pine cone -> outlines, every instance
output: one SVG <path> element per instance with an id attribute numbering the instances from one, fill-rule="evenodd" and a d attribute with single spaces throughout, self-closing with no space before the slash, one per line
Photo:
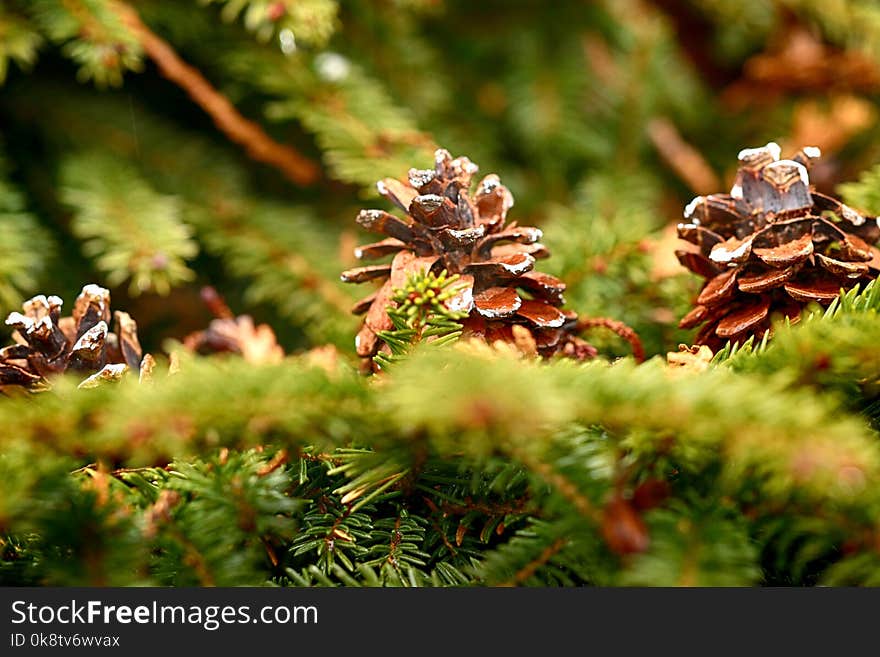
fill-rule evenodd
<path id="1" fill-rule="evenodd" d="M 523 325 L 532 332 L 539 353 L 545 357 L 559 353 L 581 359 L 593 357 L 597 351 L 576 335 L 577 314 L 562 310 L 565 285 L 560 279 L 534 270 L 536 259 L 550 255 L 539 241 L 543 233 L 537 228 L 505 223 L 508 210 L 513 206 L 513 196 L 494 173 L 484 177 L 470 195 L 471 179 L 479 168 L 464 156 L 453 159 L 447 150 L 438 149 L 433 170 L 410 169 L 407 183 L 387 178 L 377 183 L 378 192 L 408 214 L 404 220 L 382 210 L 362 210 L 356 220 L 365 229 L 386 235 L 386 239 L 355 249 L 357 258 L 371 260 L 394 254 L 390 263 L 361 267 L 341 273 L 343 282 L 384 281 L 378 290 L 355 305 L 354 314 L 367 314 L 356 340 L 357 354 L 368 360 L 384 346 L 376 333 L 393 328 L 387 312 L 393 289 L 403 287 L 409 275 L 420 268 L 459 274 L 464 290 L 447 304 L 450 308 L 470 313 L 464 321 L 465 335 L 482 337 L 488 341 L 515 342 L 512 325 Z"/>
<path id="2" fill-rule="evenodd" d="M 207 329 L 192 333 L 183 340 L 184 346 L 191 351 L 201 354 L 231 353 L 241 355 L 246 361 L 256 364 L 281 362 L 284 357 L 284 351 L 277 342 L 275 332 L 266 324 L 255 325 L 253 319 L 247 315 L 235 316 L 215 289 L 208 286 L 201 290 L 202 300 L 215 317 L 210 323 Z"/>
<path id="3" fill-rule="evenodd" d="M 791 159 L 780 159 L 780 147 L 772 142 L 761 148 L 745 149 L 739 153 L 740 167 L 731 193 L 695 197 L 684 210 L 685 223 L 678 224 L 678 236 L 694 245 L 675 252 L 682 265 L 707 279 L 692 310 L 679 322 L 682 329 L 703 325 L 694 341 L 716 350 L 727 341 L 741 342 L 753 336 L 760 340 L 776 315 L 797 319 L 802 309 L 813 301 L 827 306 L 843 290 L 876 278 L 880 267 L 880 253 L 873 245 L 880 237 L 880 227 L 875 217 L 867 217 L 835 199 L 817 192 L 810 186 L 808 169 L 820 155 L 818 147 L 805 147 Z"/>
<path id="4" fill-rule="evenodd" d="M 71 316 L 60 317 L 63 300 L 56 296 L 37 295 L 23 304 L 23 313 L 12 312 L 6 320 L 6 325 L 14 327 L 16 332 L 13 336 L 17 344 L 0 349 L 0 390 L 8 386 L 19 386 L 31 390 L 46 389 L 50 377 L 70 371 L 86 376 L 80 387 L 94 387 L 104 381 L 120 380 L 128 369 L 138 373 L 142 379 L 150 376 L 154 363 L 152 356 L 143 354 L 138 340 L 136 323 L 126 312 L 115 311 L 115 332 L 110 332 L 108 326 L 111 316 L 109 291 L 96 285 L 86 285 L 76 300 Z"/>

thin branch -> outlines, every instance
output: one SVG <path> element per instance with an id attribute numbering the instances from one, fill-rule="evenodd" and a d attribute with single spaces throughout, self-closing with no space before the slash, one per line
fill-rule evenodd
<path id="1" fill-rule="evenodd" d="M 584 318 L 579 320 L 577 326 L 578 332 L 595 327 L 601 327 L 606 328 L 612 331 L 628 342 L 631 346 L 633 355 L 637 363 L 642 363 L 645 359 L 645 351 L 640 338 L 634 329 L 622 322 L 608 318 L 601 317 L 599 318 Z"/>
<path id="2" fill-rule="evenodd" d="M 554 470 L 552 466 L 532 456 L 527 450 L 513 446 L 509 451 L 510 455 L 538 474 L 564 497 L 584 516 L 598 523 L 601 519 L 601 515 L 595 508 L 589 498 L 579 491 L 576 485 L 563 474 Z"/>
<path id="3" fill-rule="evenodd" d="M 708 194 L 713 193 L 721 187 L 721 183 L 715 172 L 699 151 L 690 144 L 686 142 L 674 124 L 666 118 L 657 118 L 650 121 L 648 125 L 648 136 L 661 156 L 695 194 Z"/>
<path id="4" fill-rule="evenodd" d="M 464 504 L 442 503 L 441 508 L 444 514 L 453 515 L 466 515 L 474 511 L 494 518 L 507 515 L 526 513 L 527 507 L 528 497 L 518 498 L 509 502 L 485 502 L 475 501 L 469 496 L 464 499 Z"/>
<path id="5" fill-rule="evenodd" d="M 516 572 L 511 580 L 500 585 L 509 587 L 518 585 L 522 583 L 532 576 L 536 571 L 566 546 L 568 542 L 566 538 L 557 538 L 551 545 L 544 549 L 538 557 Z"/>
<path id="6" fill-rule="evenodd" d="M 282 449 L 274 455 L 272 459 L 259 470 L 257 471 L 257 475 L 261 477 L 266 476 L 274 471 L 288 462 L 288 455 L 287 450 Z"/>
<path id="7" fill-rule="evenodd" d="M 319 166 L 289 146 L 276 142 L 256 123 L 243 117 L 229 100 L 213 87 L 200 71 L 183 61 L 169 44 L 153 32 L 141 19 L 136 10 L 124 2 L 118 1 L 112 3 L 124 24 L 130 28 L 147 54 L 156 64 L 162 74 L 168 79 L 181 87 L 212 118 L 219 129 L 232 141 L 242 146 L 252 159 L 277 167 L 287 178 L 299 185 L 307 185 L 315 182 L 320 174 Z"/>

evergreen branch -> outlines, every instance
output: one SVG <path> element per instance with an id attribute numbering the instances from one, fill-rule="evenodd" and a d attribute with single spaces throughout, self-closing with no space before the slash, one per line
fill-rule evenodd
<path id="1" fill-rule="evenodd" d="M 440 347 L 455 341 L 461 335 L 462 325 L 455 320 L 467 317 L 467 312 L 455 310 L 449 307 L 449 302 L 461 294 L 466 287 L 458 281 L 459 275 L 449 276 L 444 269 L 439 275 L 429 271 L 418 271 L 410 274 L 404 286 L 394 289 L 387 311 L 394 327 L 392 330 L 380 331 L 376 333 L 391 350 L 388 354 L 381 352 L 374 357 L 375 363 L 381 368 L 386 368 L 409 354 L 415 346 L 424 342 Z"/>
<path id="2" fill-rule="evenodd" d="M 4 8 L 0 7 L 0 86 L 5 82 L 10 62 L 15 62 L 23 71 L 29 71 L 37 59 L 37 51 L 44 41 L 38 32 L 24 19 L 9 12 Z"/>
<path id="3" fill-rule="evenodd" d="M 3 246 L 0 261 L 0 311 L 8 311 L 19 308 L 22 296 L 26 296 L 35 290 L 54 253 L 54 246 L 49 236 L 39 223 L 34 215 L 27 211 L 23 197 L 7 178 L 7 165 L 2 152 L 0 152 L 0 242 Z"/>
<path id="4" fill-rule="evenodd" d="M 289 451 L 310 444 L 331 444 L 350 435 L 381 450 L 391 445 L 413 445 L 408 433 L 421 430 L 438 453 L 481 457 L 494 449 L 513 455 L 535 472 L 544 471 L 548 482 L 557 484 L 589 516 L 595 512 L 568 474 L 558 481 L 546 458 L 555 442 L 547 431 L 575 422 L 604 425 L 612 433 L 628 437 L 623 441 L 630 453 L 653 459 L 659 452 L 678 459 L 678 470 L 698 471 L 723 454 L 728 481 L 755 468 L 766 494 L 846 500 L 868 493 L 863 485 L 880 467 L 880 455 L 864 424 L 837 411 L 833 405 L 802 390 L 785 390 L 780 384 L 716 369 L 671 384 L 666 368 L 657 363 L 573 366 L 563 362 L 540 366 L 493 356 L 491 368 L 467 350 L 435 354 L 427 350 L 397 367 L 377 400 L 375 390 L 353 374 L 331 378 L 327 372 L 288 361 L 275 367 L 237 367 L 235 363 L 188 362 L 183 372 L 148 390 L 128 386 L 72 396 L 59 380 L 59 392 L 42 399 L 39 408 L 12 400 L 0 405 L 0 418 L 20 428 L 16 445 L 61 454 L 93 454 L 135 464 L 198 448 L 206 443 L 243 447 L 271 440 Z M 85 422 L 93 427 L 87 432 L 67 429 Z M 273 423 L 250 422 L 253 417 L 272 416 Z M 388 432 L 388 426 L 408 427 L 405 433 Z M 325 422 L 328 413 L 335 417 L 331 427 Z M 5 449 L 10 445 L 8 436 L 0 440 Z"/>
<path id="5" fill-rule="evenodd" d="M 135 9 L 119 0 L 113 0 L 112 5 L 121 19 L 135 34 L 144 50 L 154 61 L 164 76 L 185 90 L 190 97 L 212 118 L 219 129 L 232 141 L 243 147 L 250 157 L 258 161 L 274 166 L 284 173 L 287 178 L 298 185 L 308 185 L 314 183 L 320 175 L 318 166 L 291 147 L 274 141 L 258 124 L 243 117 L 229 100 L 219 93 L 197 69 L 184 62 L 167 42 L 150 30 L 140 17 Z"/>
<path id="6" fill-rule="evenodd" d="M 195 228 L 202 250 L 221 258 L 229 273 L 246 282 L 246 298 L 253 303 L 268 303 L 317 343 L 351 344 L 352 322 L 349 318 L 353 291 L 339 283 L 338 235 L 332 225 L 320 221 L 304 206 L 293 207 L 286 201 L 259 198 L 246 182 L 245 169 L 227 150 L 189 132 L 184 131 L 137 106 L 106 100 L 101 101 L 50 85 L 39 85 L 28 97 L 61 93 L 74 100 L 75 112 L 67 111 L 67 106 L 36 108 L 27 103 L 15 107 L 18 113 L 38 116 L 46 135 L 62 153 L 72 148 L 104 151 L 118 160 L 137 166 L 138 178 L 145 178 L 156 191 L 178 199 L 182 220 Z"/>
<path id="7" fill-rule="evenodd" d="M 192 236 L 192 231 L 181 219 L 182 209 L 178 199 L 158 194 L 134 169 L 117 160 L 93 152 L 69 156 L 62 165 L 60 199 L 76 211 L 72 223 L 73 234 L 84 240 L 83 250 L 105 274 L 110 285 L 118 285 L 129 279 L 131 294 L 154 291 L 164 295 L 175 285 L 194 278 L 194 274 L 184 263 L 196 255 L 198 247 Z"/>
<path id="8" fill-rule="evenodd" d="M 233 21 L 242 13 L 244 23 L 247 29 L 255 33 L 258 40 L 265 42 L 278 32 L 286 30 L 302 43 L 318 47 L 325 45 L 336 27 L 336 15 L 338 11 L 338 3 L 333 0 L 200 0 L 201 5 L 224 4 L 221 15 L 224 20 Z M 296 48 L 294 41 L 288 48 Z"/>
<path id="9" fill-rule="evenodd" d="M 254 80 L 263 91 L 281 97 L 267 105 L 266 113 L 269 118 L 279 120 L 294 118 L 315 135 L 329 169 L 337 179 L 372 188 L 378 178 L 398 176 L 416 162 L 430 162 L 436 146 L 431 136 L 418 130 L 409 112 L 395 104 L 389 95 L 376 80 L 369 77 L 356 65 L 340 54 L 327 52 L 315 57 L 314 71 L 303 69 L 301 63 L 266 60 L 256 71 L 253 59 L 235 66 L 249 79 Z M 298 92 L 292 99 L 291 88 Z"/>
<path id="10" fill-rule="evenodd" d="M 557 538 L 554 542 L 543 550 L 538 557 L 526 565 L 516 572 L 510 581 L 502 584 L 499 586 L 518 586 L 533 576 L 543 566 L 559 552 L 567 546 L 568 540 L 564 538 Z"/>
<path id="11" fill-rule="evenodd" d="M 28 7 L 51 40 L 62 44 L 62 52 L 79 64 L 78 77 L 83 81 L 92 79 L 98 87 L 122 85 L 124 70 L 138 71 L 142 69 L 141 50 L 136 38 L 113 11 L 106 0 L 33 0 Z"/>
<path id="12" fill-rule="evenodd" d="M 199 208 L 191 208 L 188 217 L 197 227 L 208 251 L 221 257 L 231 273 L 250 283 L 245 291 L 249 302 L 270 304 L 284 316 L 302 328 L 315 343 L 351 344 L 351 328 L 350 311 L 353 300 L 348 289 L 338 283 L 338 260 L 329 233 L 303 208 L 294 208 L 262 201 L 236 212 L 210 215 Z"/>
<path id="13" fill-rule="evenodd" d="M 761 576 L 754 542 L 749 534 L 747 522 L 725 500 L 700 500 L 687 505 L 680 501 L 673 502 L 670 508 L 656 510 L 647 514 L 653 542 L 648 552 L 636 556 L 631 568 L 624 572 L 620 584 L 632 586 L 752 586 Z"/>
<path id="14" fill-rule="evenodd" d="M 544 241 L 552 253 L 546 265 L 548 271 L 566 281 L 566 301 L 582 316 L 613 317 L 634 328 L 642 341 L 647 354 L 666 353 L 668 345 L 687 341 L 686 333 L 675 328 L 675 319 L 685 314 L 688 306 L 684 303 L 693 293 L 694 280 L 687 276 L 656 273 L 658 257 L 666 258 L 666 253 L 652 253 L 649 240 L 660 237 L 652 232 L 659 227 L 657 207 L 660 203 L 659 182 L 648 172 L 640 171 L 634 174 L 602 173 L 590 177 L 579 187 L 574 204 L 552 207 Z M 660 238 L 652 251 L 668 248 Z M 633 304 L 626 301 L 634 296 L 644 303 Z"/>
<path id="15" fill-rule="evenodd" d="M 827 309 L 817 308 L 803 317 L 797 324 L 779 323 L 774 329 L 773 339 L 754 347 L 750 344 L 720 352 L 715 362 L 724 363 L 735 371 L 769 376 L 781 372 L 790 385 L 808 387 L 826 393 L 835 392 L 843 404 L 852 409 L 865 413 L 877 423 L 880 419 L 877 386 L 880 381 L 880 356 L 875 347 L 880 335 L 877 317 L 880 312 L 880 285 L 872 280 L 863 290 L 856 286 L 836 299 Z"/>
<path id="16" fill-rule="evenodd" d="M 557 471 L 549 464 L 541 461 L 524 449 L 520 448 L 510 448 L 510 454 L 525 465 L 528 469 L 536 473 L 546 482 L 558 490 L 560 494 L 572 504 L 581 514 L 597 523 L 601 521 L 601 517 L 588 497 L 581 493 L 575 483 L 568 478 L 562 473 Z"/>

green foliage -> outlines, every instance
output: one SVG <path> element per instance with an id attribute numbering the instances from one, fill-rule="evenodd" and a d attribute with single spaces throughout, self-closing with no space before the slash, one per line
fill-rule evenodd
<path id="1" fill-rule="evenodd" d="M 23 197 L 8 181 L 8 168 L 0 152 L 0 242 L 3 246 L 3 256 L 0 260 L 0 311 L 17 309 L 23 296 L 36 289 L 53 255 L 53 249 L 51 240 L 34 215 L 27 211 Z"/>
<path id="2" fill-rule="evenodd" d="M 333 0 L 285 0 L 281 2 L 274 0 L 198 0 L 202 5 L 223 4 L 221 15 L 225 21 L 234 21 L 241 15 L 246 28 L 255 33 L 259 40 L 266 41 L 280 31 L 287 30 L 295 37 L 293 43 L 300 41 L 305 44 L 316 46 L 324 45 L 336 27 L 337 2 Z"/>
<path id="3" fill-rule="evenodd" d="M 356 64 L 340 53 L 325 51 L 312 59 L 310 68 L 303 68 L 304 62 L 294 62 L 288 66 L 298 68 L 291 76 L 280 75 L 274 67 L 257 78 L 257 83 L 263 90 L 284 95 L 291 95 L 291 86 L 296 97 L 286 100 L 277 100 L 267 104 L 266 113 L 269 118 L 276 121 L 296 119 L 315 136 L 327 165 L 334 177 L 368 187 L 383 177 L 398 177 L 412 166 L 423 167 L 430 163 L 434 145 L 430 137 L 417 131 L 410 113 L 398 105 Z"/>
<path id="4" fill-rule="evenodd" d="M 423 342 L 438 347 L 454 342 L 461 335 L 462 327 L 456 320 L 467 317 L 468 312 L 451 309 L 448 302 L 464 292 L 465 286 L 458 282 L 458 275 L 449 276 L 445 269 L 439 275 L 432 272 L 416 272 L 410 275 L 403 287 L 394 289 L 387 312 L 394 326 L 393 330 L 381 331 L 377 334 L 389 348 L 391 353 L 380 352 L 373 358 L 380 367 L 385 368 L 407 355 L 413 347 Z"/>
<path id="5" fill-rule="evenodd" d="M 172 287 L 195 276 L 185 263 L 196 255 L 198 247 L 192 236 L 192 230 L 183 222 L 181 205 L 176 198 L 159 194 L 131 168 L 120 162 L 100 154 L 73 155 L 64 162 L 61 176 L 60 199 L 75 210 L 71 230 L 83 243 L 83 251 L 106 277 L 107 284 L 116 286 L 128 280 L 132 295 L 150 291 L 166 295 Z"/>
<path id="6" fill-rule="evenodd" d="M 42 38 L 25 19 L 10 12 L 6 8 L 0 7 L 0 86 L 5 81 L 10 62 L 14 62 L 24 70 L 29 70 L 36 61 L 38 49 L 42 43 Z"/>
<path id="7" fill-rule="evenodd" d="M 877 319 L 880 308 L 880 287 L 872 281 L 862 291 L 857 285 L 824 310 L 817 308 L 803 319 L 800 325 L 794 326 L 783 324 L 776 327 L 773 339 L 755 347 L 748 343 L 735 350 L 730 348 L 717 354 L 715 362 L 724 362 L 736 371 L 761 373 L 767 375 L 778 373 L 793 385 L 810 387 L 825 394 L 834 393 L 851 409 L 865 413 L 876 422 L 880 419 L 880 356 L 874 346 L 880 337 L 880 326 Z"/>
<path id="8" fill-rule="evenodd" d="M 637 176 L 610 175 L 593 177 L 578 190 L 575 202 L 570 207 L 552 206 L 545 241 L 552 250 L 546 269 L 566 281 L 566 303 L 583 315 L 610 316 L 637 328 L 649 354 L 660 352 L 668 345 L 686 341 L 686 335 L 670 325 L 670 319 L 682 316 L 688 309 L 689 296 L 694 290 L 694 281 L 684 274 L 661 279 L 654 274 L 654 254 L 644 246 L 657 228 L 658 183 L 645 173 Z M 631 304 L 632 297 L 649 300 L 643 304 Z"/>
<path id="9" fill-rule="evenodd" d="M 632 568 L 623 577 L 621 584 L 636 586 L 750 586 L 760 581 L 761 571 L 758 564 L 757 545 L 749 534 L 749 526 L 744 517 L 729 504 L 700 500 L 692 502 L 696 508 L 686 508 L 683 503 L 670 504 L 670 508 L 650 512 L 648 519 L 653 545 L 647 553 L 636 558 Z"/>
<path id="10" fill-rule="evenodd" d="M 153 514 L 154 526 L 147 528 L 147 534 L 155 532 L 158 545 L 154 566 L 159 581 L 167 586 L 208 585 L 229 586 L 249 584 L 258 579 L 267 559 L 267 546 L 280 537 L 289 535 L 295 526 L 292 516 L 301 504 L 297 499 L 289 496 L 290 479 L 283 469 L 267 471 L 267 459 L 253 451 L 216 458 L 204 463 L 198 460 L 171 466 L 165 482 L 156 485 L 157 490 L 174 492 L 179 495 L 171 498 L 167 515 Z M 161 503 L 157 498 L 152 508 Z"/>
<path id="11" fill-rule="evenodd" d="M 880 214 L 880 164 L 862 173 L 857 181 L 840 185 L 838 190 L 846 202 L 869 213 L 876 215 Z"/>
<path id="12" fill-rule="evenodd" d="M 370 585 L 553 584 L 695 584 L 738 585 L 786 579 L 794 584 L 833 574 L 833 536 L 869 532 L 880 500 L 872 483 L 880 473 L 877 435 L 833 401 L 778 378 L 716 368 L 699 375 L 678 375 L 657 361 L 646 364 L 535 364 L 463 345 L 449 350 L 424 350 L 398 364 L 383 385 L 374 385 L 345 368 L 325 372 L 297 359 L 264 368 L 236 361 L 187 360 L 183 372 L 146 390 L 131 383 L 83 394 L 61 383 L 38 404 L 10 399 L 0 406 L 0 421 L 22 427 L 17 436 L 4 436 L 0 445 L 9 471 L 24 470 L 28 475 L 0 479 L 1 499 L 16 500 L 2 519 L 14 550 L 33 528 L 32 508 L 74 453 L 127 465 L 113 475 L 136 496 L 125 505 L 138 527 L 160 514 L 159 497 L 164 489 L 178 496 L 157 534 L 158 548 L 146 570 L 125 575 L 134 579 L 146 573 L 157 581 Z M 615 490 L 631 496 L 643 481 L 657 477 L 669 481 L 671 496 L 645 515 L 650 540 L 646 553 L 622 560 L 605 543 L 606 502 Z M 207 453 L 221 454 L 204 461 L 180 460 L 169 471 L 152 470 L 135 478 L 133 468 L 166 462 L 167 454 Z M 88 511 L 98 535 L 131 531 L 108 524 L 99 508 Z M 872 571 L 852 567 L 847 580 L 869 581 Z M 770 565 L 771 554 L 788 554 L 797 545 L 800 556 Z M 30 569 L 8 563 L 2 572 L 24 577 Z M 287 463 L 275 457 L 279 449 L 302 456 Z M 54 570 L 40 573 L 48 581 L 68 581 Z M 42 475 L 22 466 L 23 462 L 42 464 Z M 236 452 L 254 445 L 271 445 L 260 452 Z M 214 550 L 220 526 L 225 527 L 223 545 Z M 872 547 L 856 542 L 849 556 Z"/>
<path id="13" fill-rule="evenodd" d="M 122 85 L 124 71 L 140 71 L 142 67 L 142 55 L 140 45 L 136 38 L 124 24 L 113 3 L 106 0 L 32 0 L 24 4 L 50 40 L 59 45 L 62 53 L 78 66 L 77 79 L 82 82 L 92 81 L 99 88 Z"/>

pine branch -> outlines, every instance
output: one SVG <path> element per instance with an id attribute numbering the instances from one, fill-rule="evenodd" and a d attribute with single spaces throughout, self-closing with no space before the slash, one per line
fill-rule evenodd
<path id="1" fill-rule="evenodd" d="M 74 60 L 79 65 L 78 78 L 82 81 L 93 80 L 99 88 L 122 85 L 124 71 L 140 71 L 142 67 L 141 48 L 135 36 L 114 12 L 108 0 L 34 0 L 26 5 L 49 38 L 62 46 L 62 53 Z"/>
<path id="2" fill-rule="evenodd" d="M 37 85 L 13 106 L 17 117 L 35 113 L 46 138 L 62 155 L 72 149 L 104 152 L 120 162 L 126 162 L 162 196 L 175 198 L 182 221 L 194 228 L 202 250 L 221 258 L 228 272 L 244 282 L 246 297 L 253 303 L 267 303 L 298 327 L 302 327 L 314 343 L 351 344 L 354 321 L 349 312 L 354 299 L 351 290 L 338 282 L 339 260 L 338 235 L 332 225 L 317 220 L 313 212 L 302 205 L 292 206 L 287 199 L 259 196 L 248 182 L 246 170 L 229 150 L 163 120 L 141 107 L 113 100 L 99 100 L 53 85 Z M 67 95 L 76 111 L 68 111 L 67 105 L 34 108 L 26 99 L 60 93 Z"/>
<path id="3" fill-rule="evenodd" d="M 273 57 L 261 61 L 255 58 L 233 63 L 235 68 L 264 91 L 279 98 L 267 105 L 266 116 L 272 120 L 296 119 L 308 130 L 314 133 L 328 167 L 336 178 L 371 188 L 379 178 L 397 176 L 417 162 L 431 162 L 436 145 L 430 136 L 418 130 L 410 113 L 394 103 L 378 81 L 369 77 L 355 64 L 339 53 L 326 52 L 315 56 L 313 64 L 314 70 L 305 67 L 302 61 L 280 61 Z"/>
<path id="4" fill-rule="evenodd" d="M 458 282 L 459 275 L 449 276 L 444 269 L 440 274 L 421 271 L 411 274 L 403 287 L 394 289 L 387 312 L 394 326 L 393 330 L 381 331 L 376 335 L 390 348 L 390 353 L 379 352 L 373 359 L 380 368 L 385 369 L 404 358 L 418 345 L 423 342 L 437 347 L 452 343 L 461 335 L 462 325 L 455 320 L 467 318 L 467 312 L 452 310 L 446 303 L 460 294 L 465 287 Z"/>
<path id="5" fill-rule="evenodd" d="M 568 541 L 563 538 L 558 538 L 549 546 L 543 550 L 537 558 L 516 572 L 511 581 L 501 585 L 503 586 L 514 586 L 519 585 L 531 578 L 533 575 L 567 545 Z"/>
<path id="6" fill-rule="evenodd" d="M 7 178 L 8 167 L 3 154 L 0 150 L 0 242 L 4 254 L 0 260 L 0 310 L 8 311 L 19 307 L 21 298 L 36 289 L 54 253 L 54 246 L 48 235 L 32 213 L 27 211 L 24 200 L 20 192 L 14 188 Z"/>
<path id="7" fill-rule="evenodd" d="M 314 183 L 320 175 L 318 167 L 291 147 L 274 141 L 258 124 L 243 117 L 227 98 L 218 92 L 197 69 L 185 63 L 167 42 L 154 33 L 143 23 L 135 9 L 118 0 L 113 0 L 111 5 L 123 23 L 128 26 L 137 37 L 146 54 L 151 57 L 165 77 L 182 87 L 193 100 L 212 118 L 219 129 L 232 141 L 242 146 L 253 159 L 274 166 L 284 173 L 291 181 L 299 185 L 308 185 Z"/>
<path id="8" fill-rule="evenodd" d="M 749 526 L 736 511 L 720 500 L 712 507 L 702 500 L 695 503 L 698 508 L 685 508 L 678 504 L 669 509 L 657 510 L 648 514 L 653 546 L 649 553 L 637 556 L 631 569 L 624 574 L 620 584 L 634 586 L 753 586 L 761 576 L 754 542 L 749 534 Z"/>
<path id="9" fill-rule="evenodd" d="M 4 84 L 9 68 L 10 62 L 15 62 L 19 68 L 26 72 L 30 71 L 37 58 L 37 53 L 43 42 L 42 38 L 28 21 L 0 6 L 0 85 Z"/>
<path id="10" fill-rule="evenodd" d="M 258 40 L 265 42 L 281 31 L 287 31 L 303 44 L 318 47 L 324 46 L 336 28 L 337 1 L 331 0 L 199 0 L 201 5 L 223 4 L 221 15 L 224 21 L 230 22 L 236 20 L 240 14 L 247 29 L 255 33 Z M 287 48 L 296 48 L 294 40 Z"/>
<path id="11" fill-rule="evenodd" d="M 106 276 L 107 283 L 114 286 L 130 279 L 129 289 L 132 294 L 154 291 L 166 295 L 175 284 L 194 279 L 194 274 L 186 265 L 186 261 L 194 257 L 198 250 L 190 229 L 182 220 L 182 208 L 177 198 L 160 195 L 130 167 L 112 158 L 93 153 L 69 156 L 62 165 L 61 184 L 61 200 L 75 209 L 71 228 L 75 235 L 84 240 L 83 250 Z"/>
<path id="12" fill-rule="evenodd" d="M 736 349 L 729 349 L 717 354 L 715 362 L 724 363 L 737 372 L 759 373 L 768 376 L 781 371 L 790 385 L 807 387 L 825 393 L 837 393 L 842 403 L 849 408 L 867 414 L 875 423 L 880 422 L 880 408 L 878 404 L 877 383 L 880 379 L 880 356 L 873 346 L 880 337 L 880 328 L 877 324 L 877 315 L 880 310 L 880 287 L 873 281 L 862 290 L 857 286 L 842 295 L 826 309 L 817 308 L 794 325 L 780 323 L 774 329 L 773 338 L 757 346 L 748 344 Z"/>

